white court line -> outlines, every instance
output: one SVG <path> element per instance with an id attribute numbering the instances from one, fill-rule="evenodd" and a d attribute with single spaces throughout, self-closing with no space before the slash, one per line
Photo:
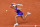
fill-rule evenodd
<path id="1" fill-rule="evenodd" d="M 17 25 L 20 26 L 40 26 L 40 25 Z"/>
<path id="2" fill-rule="evenodd" d="M 17 25 L 14 27 L 19 26 L 36 26 L 34 27 L 40 26 L 40 25 Z"/>

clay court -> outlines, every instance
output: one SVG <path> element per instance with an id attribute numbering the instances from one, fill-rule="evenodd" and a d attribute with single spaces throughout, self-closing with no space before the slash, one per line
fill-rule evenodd
<path id="1" fill-rule="evenodd" d="M 0 27 L 13 27 L 16 22 L 15 17 L 17 13 L 14 12 L 13 9 L 10 8 L 10 4 L 12 3 L 23 4 L 23 7 L 21 7 L 22 9 L 23 14 L 24 12 L 24 17 L 28 11 L 29 13 L 30 11 L 31 15 L 27 16 L 24 21 L 22 18 L 18 17 L 18 21 L 19 25 L 15 27 L 35 27 L 35 26 L 19 26 L 22 25 L 40 25 L 40 0 L 0 0 Z M 40 27 L 40 26 L 36 26 L 37 27 Z M 7 12 L 5 11 L 8 10 Z"/>

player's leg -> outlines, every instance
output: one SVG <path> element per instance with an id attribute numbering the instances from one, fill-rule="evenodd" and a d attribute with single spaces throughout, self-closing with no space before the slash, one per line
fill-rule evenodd
<path id="1" fill-rule="evenodd" d="M 22 15 L 17 15 L 15 16 L 16 24 L 16 25 L 20 25 L 17 23 L 17 17 L 20 17 Z"/>
<path id="2" fill-rule="evenodd" d="M 24 19 L 26 17 L 22 15 L 21 17 Z"/>
<path id="3" fill-rule="evenodd" d="M 15 16 L 16 24 L 13 25 L 15 26 L 20 24 L 17 23 L 17 19 L 18 15 Z"/>
<path id="4" fill-rule="evenodd" d="M 16 15 L 15 18 L 17 24 L 17 17 L 20 17 L 22 15 Z"/>
<path id="5" fill-rule="evenodd" d="M 15 16 L 16 23 L 17 23 L 17 19 L 18 15 Z"/>
<path id="6" fill-rule="evenodd" d="M 31 15 L 30 11 L 29 13 L 28 11 L 27 14 L 26 13 L 25 18 L 29 15 Z"/>

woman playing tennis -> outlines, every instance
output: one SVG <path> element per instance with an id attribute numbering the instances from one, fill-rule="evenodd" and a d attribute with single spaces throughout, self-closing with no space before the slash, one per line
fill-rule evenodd
<path id="1" fill-rule="evenodd" d="M 11 7 L 13 10 L 14 8 L 14 11 L 18 14 L 15 16 L 16 20 L 16 24 L 17 22 L 17 17 L 22 17 L 24 19 L 28 14 L 25 16 L 23 16 L 23 11 L 22 13 L 21 8 L 19 8 L 16 6 L 20 4 L 11 4 L 10 8 Z M 22 6 L 21 4 L 20 6 Z"/>

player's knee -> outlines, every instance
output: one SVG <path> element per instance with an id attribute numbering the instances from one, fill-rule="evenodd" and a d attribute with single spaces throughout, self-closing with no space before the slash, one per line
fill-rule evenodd
<path id="1" fill-rule="evenodd" d="M 14 17 L 17 18 L 17 16 Z"/>

